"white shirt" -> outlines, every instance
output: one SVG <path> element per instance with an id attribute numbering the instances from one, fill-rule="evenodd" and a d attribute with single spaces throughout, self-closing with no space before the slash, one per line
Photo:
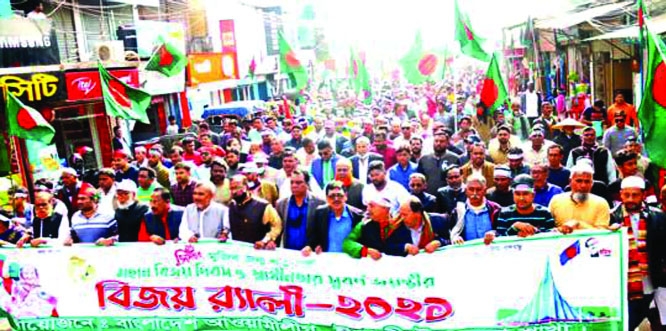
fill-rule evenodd
<path id="1" fill-rule="evenodd" d="M 230 229 L 228 207 L 216 202 L 211 201 L 208 207 L 200 211 L 194 203 L 190 204 L 185 208 L 179 228 L 179 238 L 183 240 L 189 240 L 196 233 L 200 234 L 200 238 L 214 238 L 218 231 L 219 230 Z M 207 226 L 208 230 L 207 232 L 204 224 L 206 222 L 214 224 L 214 230 L 211 226 Z M 231 233 L 229 233 L 229 239 L 231 239 Z"/>
<path id="2" fill-rule="evenodd" d="M 409 198 L 410 195 L 408 191 L 400 184 L 391 180 L 387 179 L 384 187 L 380 192 L 373 184 L 365 185 L 362 192 L 362 201 L 363 205 L 367 206 L 369 202 L 373 200 L 375 197 L 380 196 L 386 197 L 387 199 L 391 201 L 392 208 L 391 209 L 391 214 L 395 215 L 399 209 L 401 200 Z"/>
<path id="3" fill-rule="evenodd" d="M 368 183 L 368 173 L 369 157 L 368 153 L 363 156 L 359 156 L 359 178 L 358 178 L 361 183 L 366 184 Z"/>
<path id="4" fill-rule="evenodd" d="M 166 130 L 166 134 L 169 135 L 174 135 L 178 134 L 179 128 L 180 127 L 176 124 L 172 125 L 169 125 Z"/>
<path id="5" fill-rule="evenodd" d="M 103 189 L 99 190 L 101 196 L 98 205 L 98 212 L 103 213 L 107 213 L 113 215 L 115 212 L 115 207 L 116 185 L 115 181 L 108 193 L 105 193 Z"/>
<path id="6" fill-rule="evenodd" d="M 411 236 L 412 240 L 412 244 L 418 246 L 419 243 L 421 239 L 421 235 L 423 230 L 423 224 L 421 224 L 421 226 L 417 229 L 408 228 L 410 231 Z"/>
<path id="7" fill-rule="evenodd" d="M 525 108 L 526 116 L 529 117 L 537 117 L 539 116 L 538 111 L 538 95 L 535 90 L 531 92 L 529 91 L 525 91 L 525 101 L 526 103 Z"/>

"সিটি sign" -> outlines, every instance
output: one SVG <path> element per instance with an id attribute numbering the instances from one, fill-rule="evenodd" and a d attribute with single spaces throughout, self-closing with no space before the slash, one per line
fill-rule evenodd
<path id="1" fill-rule="evenodd" d="M 19 99 L 31 102 L 40 101 L 45 101 L 53 99 L 59 99 L 59 93 L 61 90 L 61 84 L 62 80 L 59 73 L 38 73 L 34 74 L 7 75 L 0 77 L 0 90 L 4 87 Z"/>

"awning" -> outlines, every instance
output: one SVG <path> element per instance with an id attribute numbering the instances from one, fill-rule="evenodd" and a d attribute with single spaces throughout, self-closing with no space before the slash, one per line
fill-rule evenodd
<path id="1" fill-rule="evenodd" d="M 635 1 L 626 1 L 619 3 L 604 5 L 592 8 L 579 12 L 573 12 L 549 19 L 544 19 L 535 21 L 535 27 L 541 29 L 563 29 L 588 21 L 597 17 L 605 15 L 617 10 L 619 10 L 629 5 L 633 5 Z"/>
<path id="2" fill-rule="evenodd" d="M 629 27 L 620 29 L 607 33 L 586 39 L 584 41 L 615 39 L 638 38 L 639 30 L 638 26 L 634 25 Z M 646 23 L 648 27 L 653 33 L 660 34 L 666 32 L 666 13 L 656 17 L 648 20 Z"/>

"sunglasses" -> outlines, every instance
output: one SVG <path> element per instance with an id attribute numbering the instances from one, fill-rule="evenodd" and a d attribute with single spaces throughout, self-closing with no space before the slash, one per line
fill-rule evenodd
<path id="1" fill-rule="evenodd" d="M 344 194 L 340 193 L 332 193 L 328 195 L 328 198 L 335 199 L 339 199 L 344 197 Z"/>

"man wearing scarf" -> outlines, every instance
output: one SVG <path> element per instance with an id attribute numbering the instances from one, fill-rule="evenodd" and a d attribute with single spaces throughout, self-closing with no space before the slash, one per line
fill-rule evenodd
<path id="1" fill-rule="evenodd" d="M 579 157 L 585 157 L 592 160 L 594 171 L 594 179 L 602 182 L 607 185 L 616 180 L 616 174 L 612 156 L 609 150 L 604 147 L 597 144 L 596 137 L 596 130 L 591 127 L 587 127 L 583 129 L 582 140 L 582 145 L 576 148 L 571 151 L 567 161 L 567 168 L 571 169 Z"/>
<path id="2" fill-rule="evenodd" d="M 658 288 L 666 287 L 666 274 L 663 270 L 666 266 L 666 214 L 655 208 L 647 206 L 643 202 L 645 195 L 645 180 L 637 176 L 630 176 L 623 179 L 621 186 L 621 204 L 611 211 L 610 229 L 617 230 L 623 227 L 627 228 L 629 253 L 628 264 L 628 292 L 629 330 L 633 330 L 642 322 L 645 317 L 649 318 L 652 325 L 662 325 L 661 321 L 650 318 L 649 309 L 653 296 L 657 296 L 654 302 L 664 302 L 658 297 L 664 295 Z"/>
<path id="3" fill-rule="evenodd" d="M 347 196 L 347 204 L 365 212 L 366 208 L 362 200 L 362 195 L 364 184 L 352 176 L 352 164 L 349 159 L 341 158 L 336 165 L 335 180 L 340 181 Z"/>
<path id="4" fill-rule="evenodd" d="M 392 202 L 386 197 L 379 195 L 375 195 L 373 200 L 368 203 L 368 217 L 356 225 L 351 232 L 343 242 L 343 251 L 350 256 L 355 258 L 370 257 L 374 260 L 379 260 L 385 248 L 387 239 L 388 239 L 393 229 L 390 218 L 390 210 L 392 206 Z"/>
<path id="5" fill-rule="evenodd" d="M 423 205 L 416 196 L 411 196 L 401 203 L 398 218 L 394 223 L 394 229 L 387 240 L 385 253 L 389 255 L 405 256 L 410 255 L 417 255 L 422 249 L 427 253 L 432 253 L 440 247 L 450 244 L 449 233 L 448 219 L 442 215 L 426 213 Z"/>
<path id="6" fill-rule="evenodd" d="M 115 218 L 118 223 L 119 242 L 135 242 L 139 241 L 139 233 L 142 225 L 145 221 L 144 216 L 148 211 L 148 206 L 139 203 L 136 199 L 137 186 L 133 181 L 126 179 L 118 183 L 116 190 L 116 199 L 118 207 L 115 211 Z"/>

